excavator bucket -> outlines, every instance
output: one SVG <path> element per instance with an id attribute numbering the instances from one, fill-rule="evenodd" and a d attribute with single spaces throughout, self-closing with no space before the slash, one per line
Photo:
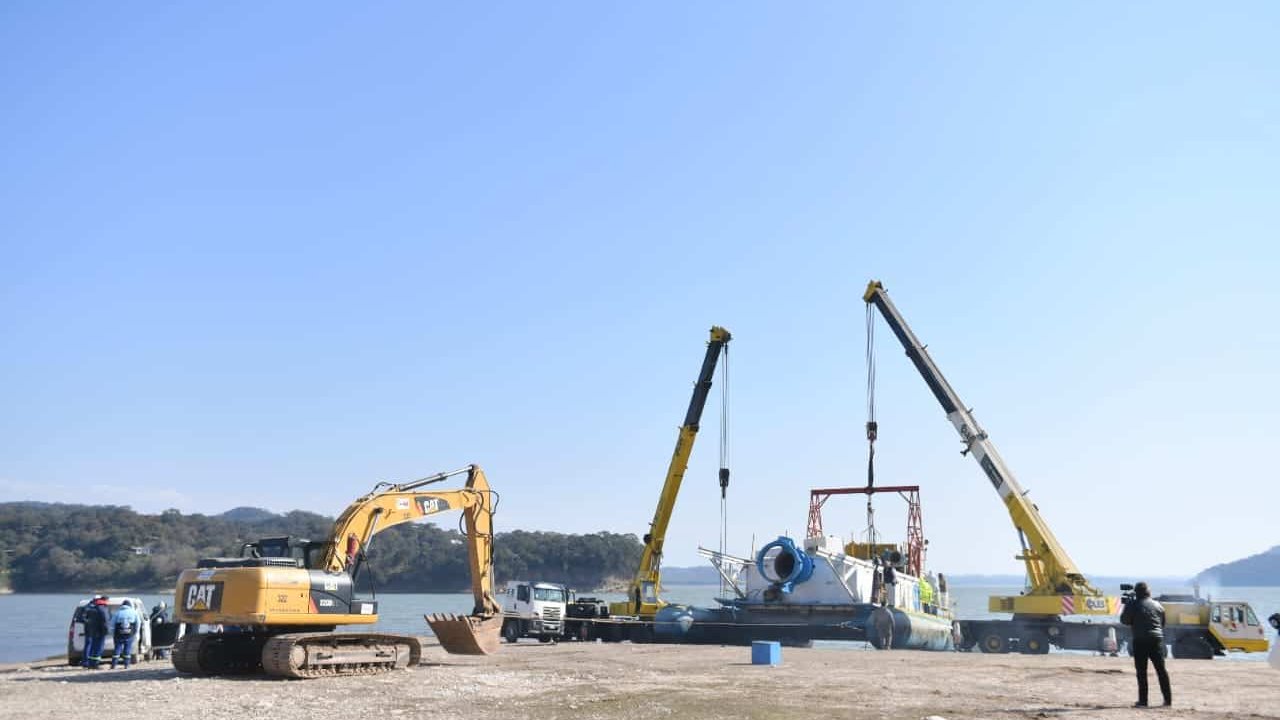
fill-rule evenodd
<path id="1" fill-rule="evenodd" d="M 500 614 L 486 616 L 434 613 L 424 616 L 436 637 L 445 651 L 452 654 L 485 655 L 496 652 L 500 644 L 500 636 L 503 620 Z"/>

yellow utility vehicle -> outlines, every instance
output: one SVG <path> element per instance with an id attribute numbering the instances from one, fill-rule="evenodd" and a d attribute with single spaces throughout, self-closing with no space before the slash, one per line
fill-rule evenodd
<path id="1" fill-rule="evenodd" d="M 348 507 L 337 520 L 328 539 L 315 541 L 286 537 L 266 538 L 243 546 L 240 558 L 206 558 L 179 577 L 175 602 L 177 619 L 200 631 L 188 632 L 174 648 L 173 664 L 180 673 L 195 675 L 256 673 L 295 678 L 379 672 L 417 664 L 421 650 L 417 637 L 377 633 L 332 632 L 338 625 L 370 625 L 378 621 L 377 600 L 356 597 L 355 582 L 374 534 L 391 527 L 452 509 L 464 512 L 474 606 L 471 616 L 431 615 L 425 617 L 446 652 L 484 655 L 497 649 L 503 614 L 493 592 L 492 539 L 493 494 L 480 467 L 473 465 L 403 484 L 380 483 Z M 453 490 L 430 490 L 425 487 L 466 473 L 466 487 Z"/>
<path id="2" fill-rule="evenodd" d="M 1155 598 L 1166 610 L 1166 643 L 1170 645 L 1174 657 L 1208 659 L 1231 651 L 1248 652 L 1266 652 L 1269 647 L 1263 625 L 1249 604 L 1244 601 L 1208 599 L 1194 595 L 1178 595 L 1164 594 Z M 1122 585 L 1122 590 L 1127 590 L 1128 586 Z"/>

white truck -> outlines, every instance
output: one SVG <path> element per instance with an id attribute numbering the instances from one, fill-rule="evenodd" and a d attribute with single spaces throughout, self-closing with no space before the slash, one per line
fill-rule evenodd
<path id="1" fill-rule="evenodd" d="M 508 581 L 498 598 L 503 608 L 502 636 L 508 642 L 513 643 L 524 637 L 536 637 L 541 642 L 554 642 L 562 636 L 567 597 L 567 590 L 564 585 L 546 582 Z"/>

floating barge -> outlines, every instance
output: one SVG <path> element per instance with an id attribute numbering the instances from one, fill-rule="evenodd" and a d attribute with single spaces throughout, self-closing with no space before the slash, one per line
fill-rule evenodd
<path id="1" fill-rule="evenodd" d="M 702 549 L 734 592 L 734 598 L 718 598 L 719 607 L 666 605 L 655 616 L 651 638 L 657 642 L 684 643 L 745 644 L 755 640 L 776 640 L 789 645 L 807 645 L 816 640 L 866 641 L 878 648 L 933 650 L 941 651 L 955 649 L 957 631 L 944 578 L 923 572 L 923 539 L 918 486 L 818 489 L 812 491 L 807 538 L 799 544 L 784 535 L 765 545 L 751 560 Z M 873 516 L 868 498 L 869 534 L 866 544 L 823 533 L 820 508 L 833 495 L 885 493 L 897 493 L 908 501 L 908 541 L 903 545 L 876 543 Z"/>

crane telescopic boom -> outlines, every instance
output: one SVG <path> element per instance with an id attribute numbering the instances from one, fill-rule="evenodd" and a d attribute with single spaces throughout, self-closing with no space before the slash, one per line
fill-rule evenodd
<path id="1" fill-rule="evenodd" d="M 644 546 L 637 572 L 631 584 L 628 601 L 615 604 L 610 609 L 616 614 L 632 613 L 646 619 L 653 617 L 665 603 L 659 598 L 661 561 L 665 536 L 698 431 L 700 421 L 712 384 L 712 379 L 720 356 L 727 351 L 727 344 L 732 338 L 728 330 L 713 325 L 699 374 L 669 465 L 665 480 L 649 531 L 644 537 Z M 727 472 L 721 470 L 721 487 L 727 484 Z"/>
<path id="2" fill-rule="evenodd" d="M 1019 536 L 1023 553 L 1017 557 L 1025 563 L 1029 588 L 1025 595 L 1013 597 L 991 597 L 989 606 L 992 611 L 1032 615 L 1084 614 L 1110 614 L 1115 606 L 1099 590 L 1093 587 L 1075 565 L 1001 457 L 990 439 L 950 385 L 890 299 L 880 281 L 871 281 L 863 297 L 865 302 L 875 306 L 900 342 L 911 360 L 959 434 L 964 447 L 961 454 L 969 454 L 977 461 L 1006 506 Z"/>

